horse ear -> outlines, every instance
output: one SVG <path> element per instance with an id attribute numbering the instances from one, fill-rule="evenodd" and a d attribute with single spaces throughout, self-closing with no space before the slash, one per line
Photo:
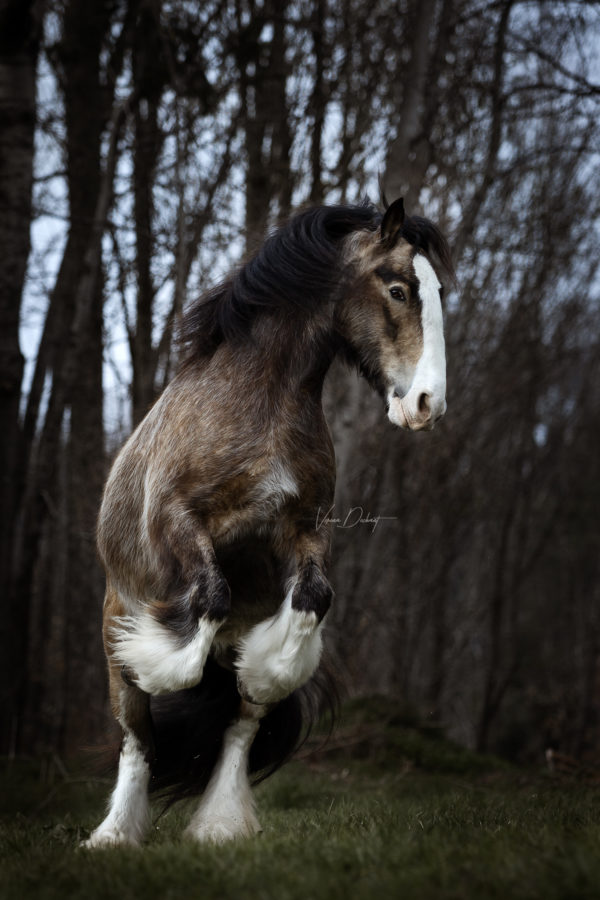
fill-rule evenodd
<path id="1" fill-rule="evenodd" d="M 383 217 L 380 228 L 380 240 L 385 243 L 391 246 L 396 242 L 399 232 L 403 225 L 405 216 L 403 198 L 397 198 L 387 209 Z"/>

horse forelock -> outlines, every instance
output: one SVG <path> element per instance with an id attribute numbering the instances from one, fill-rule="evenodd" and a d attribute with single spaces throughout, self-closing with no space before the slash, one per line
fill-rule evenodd
<path id="1" fill-rule="evenodd" d="M 425 218 L 416 215 L 405 217 L 399 236 L 417 249 L 421 251 L 432 261 L 436 257 L 443 269 L 454 284 L 456 278 L 449 245 L 444 235 L 437 225 Z"/>

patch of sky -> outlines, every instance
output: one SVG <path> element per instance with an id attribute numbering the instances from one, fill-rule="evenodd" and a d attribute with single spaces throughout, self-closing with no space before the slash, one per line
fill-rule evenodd
<path id="1" fill-rule="evenodd" d="M 547 443 L 548 435 L 548 426 L 545 424 L 540 422 L 535 425 L 533 431 L 533 437 L 534 441 L 538 447 L 543 447 Z"/>

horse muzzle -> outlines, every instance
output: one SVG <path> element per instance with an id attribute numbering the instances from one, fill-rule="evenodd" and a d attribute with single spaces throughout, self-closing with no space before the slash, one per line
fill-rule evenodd
<path id="1" fill-rule="evenodd" d="M 447 406 L 445 398 L 445 392 L 440 392 L 425 390 L 415 391 L 411 390 L 402 398 L 394 391 L 388 401 L 388 417 L 393 424 L 407 430 L 416 431 L 427 431 L 432 430 L 435 424 L 445 414 Z"/>

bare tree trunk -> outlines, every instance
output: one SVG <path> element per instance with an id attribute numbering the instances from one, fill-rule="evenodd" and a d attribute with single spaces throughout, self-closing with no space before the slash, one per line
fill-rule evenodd
<path id="1" fill-rule="evenodd" d="M 312 29 L 315 63 L 314 84 L 311 101 L 311 112 L 314 120 L 311 136 L 310 159 L 310 173 L 311 177 L 310 202 L 314 204 L 321 204 L 323 200 L 322 167 L 322 142 L 327 100 L 325 94 L 324 76 L 325 38 L 324 29 L 325 7 L 325 0 L 316 0 L 314 5 Z"/>
<path id="2" fill-rule="evenodd" d="M 270 168 L 272 175 L 272 189 L 277 198 L 279 218 L 286 217 L 290 211 L 294 179 L 290 164 L 290 156 L 292 141 L 286 92 L 288 69 L 286 58 L 287 44 L 285 30 L 285 20 L 288 4 L 280 1 L 275 6 L 273 18 L 273 39 L 271 48 L 265 100 L 271 114 L 271 137 Z"/>
<path id="3" fill-rule="evenodd" d="M 401 546 L 403 509 L 399 507 L 401 481 L 397 474 L 398 458 L 403 440 L 384 419 L 382 407 L 363 381 L 358 381 L 352 373 L 336 370 L 327 388 L 327 404 L 335 436 L 338 474 L 336 493 L 336 509 L 343 518 L 351 508 L 361 506 L 374 515 L 395 517 L 386 528 L 383 524 L 373 535 L 357 534 L 354 530 L 337 536 L 337 545 L 347 550 L 334 558 L 332 576 L 340 594 L 346 594 L 355 615 L 369 616 L 374 640 L 364 647 L 377 645 L 377 654 L 358 655 L 356 686 L 373 685 L 380 691 L 391 691 L 403 668 L 397 659 L 403 636 L 390 633 L 391 616 L 399 629 L 405 620 L 404 598 L 406 591 L 402 569 L 392 554 L 384 569 L 380 566 L 387 548 Z M 390 199 L 402 195 L 414 201 L 419 195 L 424 173 L 423 160 L 414 158 L 409 165 L 409 155 L 420 134 L 425 106 L 426 78 L 430 59 L 432 30 L 436 11 L 436 0 L 427 0 L 414 6 L 415 23 L 411 79 L 404 79 L 401 107 L 397 115 L 399 136 L 389 147 L 383 184 Z M 347 626 L 350 634 L 355 635 L 358 622 L 350 622 Z"/>
<path id="4" fill-rule="evenodd" d="M 6 605 L 11 594 L 14 524 L 22 479 L 19 414 L 23 361 L 19 343 L 19 323 L 22 294 L 30 246 L 31 200 L 33 173 L 34 132 L 36 119 L 36 70 L 43 9 L 43 4 L 32 0 L 0 0 L 0 209 L 0 243 L 2 250 L 0 261 L 0 593 Z M 15 718 L 21 679 L 21 664 L 26 644 L 26 618 L 23 613 L 23 603 L 16 601 L 3 609 L 0 643 L 0 683 L 2 687 L 0 695 L 0 752 L 11 752 L 14 746 Z"/>
<path id="5" fill-rule="evenodd" d="M 429 163 L 426 136 L 423 132 L 423 123 L 427 107 L 426 90 L 432 91 L 432 86 L 427 79 L 433 44 L 432 35 L 438 0 L 418 0 L 413 6 L 414 32 L 412 43 L 412 55 L 410 67 L 402 67 L 409 73 L 409 77 L 398 75 L 397 83 L 402 85 L 403 92 L 402 101 L 397 115 L 398 133 L 388 148 L 383 186 L 387 196 L 391 200 L 404 196 L 406 209 L 412 210 L 416 205 L 425 172 Z"/>
<path id="6" fill-rule="evenodd" d="M 134 425 L 140 422 L 155 398 L 155 379 L 157 356 L 153 346 L 153 319 L 155 292 L 151 269 L 154 248 L 153 239 L 153 195 L 154 173 L 162 142 L 157 116 L 158 105 L 162 93 L 165 69 L 160 65 L 161 53 L 160 22 L 161 0 L 142 0 L 135 35 L 133 59 L 133 76 L 137 102 L 134 114 L 134 135 L 133 166 L 137 288 L 135 329 L 131 337 L 133 377 L 132 384 L 132 416 Z"/>
<path id="7" fill-rule="evenodd" d="M 506 62 L 506 43 L 507 31 L 514 0 L 504 0 L 497 28 L 494 55 L 494 69 L 490 93 L 491 121 L 489 137 L 483 173 L 467 207 L 462 216 L 459 228 L 454 240 L 454 250 L 457 261 L 461 257 L 467 241 L 472 234 L 478 214 L 493 183 L 501 141 L 506 99 L 504 95 L 503 86 Z"/>
<path id="8" fill-rule="evenodd" d="M 66 506 L 67 532 L 63 537 L 68 550 L 68 580 L 65 586 L 65 665 L 64 703 L 60 745 L 63 752 L 73 751 L 84 741 L 88 743 L 101 736 L 104 722 L 102 713 L 106 699 L 104 680 L 99 677 L 104 670 L 101 632 L 103 591 L 103 580 L 97 560 L 95 536 L 97 512 L 105 473 L 104 451 L 102 365 L 103 286 L 100 274 L 92 289 L 91 308 L 78 342 L 77 386 L 70 385 L 70 426 L 68 443 L 64 450 L 66 461 Z"/>
<path id="9" fill-rule="evenodd" d="M 64 14 L 63 37 L 58 49 L 65 93 L 68 175 L 71 227 L 48 315 L 54 317 L 53 329 L 52 385 L 43 423 L 29 459 L 28 481 L 19 523 L 17 569 L 14 596 L 27 610 L 32 602 L 41 543 L 47 521 L 60 504 L 60 491 L 57 481 L 60 459 L 65 446 L 63 428 L 67 428 L 72 455 L 66 476 L 68 535 L 62 537 L 69 545 L 64 628 L 67 672 L 65 687 L 69 700 L 64 703 L 63 733 L 69 741 L 77 731 L 82 737 L 89 722 L 80 710 L 92 707 L 98 686 L 88 677 L 90 664 L 101 672 L 99 571 L 94 552 L 94 523 L 103 473 L 102 370 L 102 294 L 101 267 L 102 237 L 111 200 L 116 157 L 116 143 L 123 119 L 123 108 L 117 108 L 113 116 L 108 159 L 103 174 L 100 165 L 100 143 L 107 116 L 107 96 L 100 77 L 100 54 L 110 21 L 110 4 L 104 0 L 95 0 L 93 10 L 85 0 L 71 0 Z M 20 697 L 23 714 L 33 720 L 38 713 L 36 696 Z M 19 726 L 17 739 L 24 751 L 27 733 Z M 37 745 L 44 742 L 44 734 L 33 736 Z"/>
<path id="10" fill-rule="evenodd" d="M 286 96 L 287 66 L 285 56 L 285 16 L 288 2 L 275 3 L 271 1 L 265 4 L 260 14 L 256 13 L 247 28 L 241 25 L 240 4 L 237 4 L 239 25 L 237 63 L 240 76 L 240 93 L 247 160 L 246 179 L 246 249 L 253 249 L 264 236 L 274 200 L 278 200 L 280 215 L 286 215 L 289 210 L 293 185 L 289 158 L 291 143 Z M 272 40 L 261 40 L 264 25 L 272 26 Z"/>

